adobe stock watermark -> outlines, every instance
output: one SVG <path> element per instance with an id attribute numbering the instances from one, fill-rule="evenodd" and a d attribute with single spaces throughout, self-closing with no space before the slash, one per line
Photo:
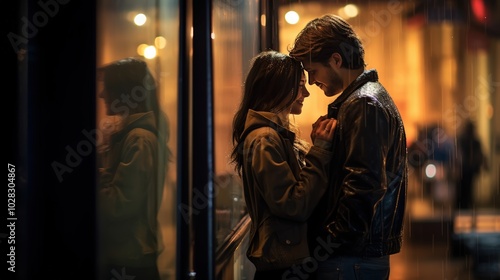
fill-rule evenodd
<path id="1" fill-rule="evenodd" d="M 230 189 L 236 184 L 240 184 L 237 177 L 231 174 L 227 174 L 227 176 L 213 176 L 212 174 L 214 189 L 214 193 L 207 193 L 208 188 L 206 187 L 210 184 L 205 184 L 204 192 L 202 192 L 196 188 L 193 188 L 193 192 L 191 201 L 191 205 L 187 205 L 184 203 L 178 205 L 178 209 L 185 223 L 189 223 L 191 215 L 197 215 L 203 210 L 207 208 L 209 204 L 209 202 L 216 198 L 221 191 Z"/>
<path id="2" fill-rule="evenodd" d="M 225 4 L 231 7 L 236 7 L 241 6 L 244 1 L 245 0 L 224 0 L 220 2 L 223 4 Z"/>
<path id="3" fill-rule="evenodd" d="M 27 48 L 28 41 L 37 35 L 39 29 L 45 27 L 49 22 L 50 18 L 54 17 L 59 13 L 60 9 L 60 5 L 64 5 L 68 4 L 71 0 L 49 0 L 47 1 L 41 0 L 37 2 L 37 3 L 40 8 L 41 9 L 34 13 L 31 19 L 29 19 L 24 15 L 20 20 L 22 24 L 20 30 L 21 34 L 17 34 L 13 32 L 9 32 L 7 35 L 12 47 L 16 53 L 18 53 Z"/>
<path id="4" fill-rule="evenodd" d="M 84 128 L 81 132 L 85 138 L 77 143 L 75 147 L 69 146 L 71 145 L 66 145 L 65 150 L 67 152 L 63 163 L 58 161 L 54 161 L 50 164 L 57 178 L 60 183 L 64 180 L 63 176 L 67 173 L 72 173 L 74 169 L 80 165 L 85 157 L 89 156 L 93 152 L 94 148 L 101 144 L 104 138 L 103 133 L 100 129 L 96 129 L 89 131 Z"/>
<path id="5" fill-rule="evenodd" d="M 427 160 L 431 158 L 437 148 L 442 149 L 442 152 L 445 152 L 451 156 L 452 156 L 454 139 L 448 135 L 443 127 L 435 126 L 430 132 L 425 139 L 417 140 L 408 150 L 408 163 L 412 166 L 422 166 Z"/>
<path id="6" fill-rule="evenodd" d="M 481 101 L 487 100 L 491 98 L 490 95 L 500 86 L 500 82 L 492 80 L 492 74 L 489 74 L 488 77 L 480 77 L 478 85 L 476 86 L 472 95 L 465 97 L 461 104 L 456 104 L 452 107 L 448 109 L 444 113 L 444 120 L 451 125 L 453 129 L 457 130 L 464 124 L 466 120 L 471 118 L 479 109 Z"/>
<path id="7" fill-rule="evenodd" d="M 119 272 L 115 269 L 113 269 L 112 268 L 111 273 L 113 276 L 110 280 L 133 280 L 137 277 L 133 275 L 128 275 L 125 267 L 122 267 L 121 272 Z"/>
<path id="8" fill-rule="evenodd" d="M 358 35 L 364 41 L 363 44 L 368 45 L 373 37 L 377 36 L 387 28 L 392 20 L 392 16 L 399 14 L 403 11 L 403 7 L 401 1 L 394 1 L 392 0 L 387 2 L 386 9 L 381 10 L 377 11 L 370 11 L 370 15 L 374 18 L 364 27 L 356 31 Z"/>
<path id="9" fill-rule="evenodd" d="M 339 243 L 334 243 L 330 234 L 324 239 L 318 236 L 316 239 L 318 245 L 314 249 L 311 257 L 304 259 L 300 265 L 294 265 L 289 269 L 283 273 L 281 279 L 284 280 L 298 280 L 307 279 L 310 277 L 309 275 L 317 270 L 320 262 L 328 259 L 340 245 Z"/>
<path id="10" fill-rule="evenodd" d="M 84 138 L 74 146 L 67 145 L 65 148 L 66 154 L 63 162 L 57 161 L 52 161 L 51 166 L 59 182 L 63 181 L 65 175 L 71 173 L 82 163 L 83 159 L 91 154 L 95 147 L 99 147 L 104 141 L 104 132 L 110 131 L 111 127 L 107 117 L 106 119 L 101 120 L 97 129 L 90 130 L 83 129 L 81 132 Z M 121 94 L 120 99 L 117 99 L 110 103 L 109 109 L 112 113 L 121 116 L 123 120 L 130 115 L 130 108 L 136 108 L 140 102 L 144 102 L 150 95 L 149 91 L 153 85 L 151 82 L 150 78 L 146 77 L 144 83 L 145 86 L 137 86 L 133 88 L 130 94 Z"/>
<path id="11" fill-rule="evenodd" d="M 366 48 L 371 42 L 372 38 L 378 35 L 386 29 L 389 25 L 395 15 L 400 14 L 403 10 L 403 4 L 399 1 L 388 1 L 386 8 L 376 11 L 370 11 L 370 15 L 374 18 L 368 22 L 365 26 L 358 28 L 355 31 L 362 43 L 364 51 Z M 345 57 L 350 58 L 356 58 L 360 56 L 360 49 L 357 47 L 345 42 L 341 42 L 339 45 L 340 51 Z"/>

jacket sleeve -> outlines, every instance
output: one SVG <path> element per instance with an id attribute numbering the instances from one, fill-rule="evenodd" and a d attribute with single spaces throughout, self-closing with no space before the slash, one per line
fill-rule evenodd
<path id="1" fill-rule="evenodd" d="M 144 211 L 146 203 L 152 194 L 152 189 L 156 185 L 155 180 L 158 166 L 156 166 L 155 161 L 156 145 L 153 137 L 148 137 L 142 133 L 130 133 L 125 140 L 119 158 L 119 162 L 114 173 L 109 175 L 110 179 L 102 184 L 98 190 L 100 210 L 106 220 L 118 220 L 127 219 Z"/>
<path id="2" fill-rule="evenodd" d="M 336 238 L 345 243 L 355 243 L 370 231 L 376 206 L 381 201 L 387 189 L 386 162 L 389 144 L 388 139 L 390 120 L 378 101 L 369 97 L 357 98 L 346 106 L 344 118 L 338 120 L 343 130 L 341 137 L 345 146 L 341 147 L 346 152 L 346 159 L 340 173 L 345 174 L 344 179 L 341 183 L 340 199 L 333 223 L 329 225 L 329 229 Z M 362 244 L 355 244 L 361 247 Z"/>
<path id="3" fill-rule="evenodd" d="M 250 145 L 251 152 L 247 156 L 251 162 L 252 176 L 259 193 L 262 195 L 272 214 L 283 218 L 302 222 L 307 220 L 317 203 L 326 190 L 328 177 L 327 174 L 330 160 L 332 156 L 332 152 L 313 146 L 305 157 L 306 165 L 300 172 L 298 176 L 294 173 L 287 160 L 295 160 L 295 157 L 288 159 L 287 155 L 288 151 L 277 132 L 271 129 L 261 129 L 259 136 L 253 139 Z"/>

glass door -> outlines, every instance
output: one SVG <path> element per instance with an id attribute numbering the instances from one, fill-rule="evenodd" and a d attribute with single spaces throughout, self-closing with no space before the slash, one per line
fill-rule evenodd
<path id="1" fill-rule="evenodd" d="M 97 164 L 99 168 L 97 191 L 98 251 L 99 267 L 104 279 L 137 276 L 155 263 L 160 279 L 176 279 L 176 231 L 177 161 L 176 157 L 177 143 L 177 96 L 179 29 L 179 5 L 177 1 L 106 1 L 98 1 L 97 12 L 97 118 L 96 128 L 101 137 L 98 145 Z"/>

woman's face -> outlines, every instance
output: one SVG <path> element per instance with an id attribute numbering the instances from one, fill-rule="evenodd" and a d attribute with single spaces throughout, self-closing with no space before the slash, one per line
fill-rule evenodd
<path id="1" fill-rule="evenodd" d="M 310 94 L 305 86 L 306 82 L 306 80 L 305 73 L 302 73 L 302 76 L 299 84 L 297 97 L 295 101 L 292 103 L 291 107 L 290 114 L 294 114 L 298 115 L 302 113 L 302 110 L 304 99 L 310 95 Z"/>
<path id="2" fill-rule="evenodd" d="M 104 80 L 104 73 L 101 73 L 101 75 L 98 79 L 98 85 L 99 87 L 98 92 L 98 97 L 102 98 L 105 104 L 106 108 L 106 114 L 110 116 L 115 115 L 116 115 L 116 112 L 115 112 L 111 109 L 112 98 L 106 87 Z"/>

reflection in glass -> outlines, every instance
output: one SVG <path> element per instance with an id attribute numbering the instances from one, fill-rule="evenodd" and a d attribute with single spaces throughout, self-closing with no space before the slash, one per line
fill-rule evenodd
<path id="1" fill-rule="evenodd" d="M 170 158 L 170 152 L 167 145 L 169 129 L 165 114 L 158 105 L 156 82 L 144 61 L 136 58 L 126 58 L 101 67 L 98 71 L 102 90 L 98 96 L 104 100 L 107 115 L 119 117 L 118 129 L 109 135 L 99 148 L 98 203 L 98 212 L 101 261 L 102 279 L 112 278 L 116 273 L 121 274 L 125 273 L 138 279 L 160 279 L 157 264 L 157 258 L 162 249 L 159 245 L 160 236 L 157 217 L 161 201 L 167 164 Z"/>
<path id="2" fill-rule="evenodd" d="M 160 252 L 156 261 L 161 279 L 175 279 L 176 275 L 175 265 L 176 243 L 176 209 L 177 181 L 176 174 L 177 164 L 176 160 L 177 140 L 177 80 L 179 8 L 178 1 L 117 1 L 106 0 L 98 2 L 97 13 L 97 65 L 100 67 L 111 64 L 124 58 L 134 57 L 145 62 L 155 82 L 159 109 L 166 113 L 169 135 L 168 139 L 158 141 L 157 147 L 167 146 L 171 152 L 171 160 L 167 167 L 157 163 L 149 171 L 165 175 L 163 183 L 160 175 L 157 179 L 159 186 L 156 198 L 159 207 L 157 215 L 158 237 L 156 250 Z M 97 129 L 102 135 L 101 151 L 107 149 L 113 136 L 123 127 L 123 118 L 118 115 L 108 115 L 107 106 L 103 99 L 97 96 Z M 116 275 L 105 279 L 121 279 L 125 276 L 134 276 L 126 266 L 124 271 L 118 270 Z M 115 109 L 123 111 L 123 101 L 129 105 L 134 106 L 133 98 L 124 101 L 120 95 L 119 103 L 115 103 Z M 105 236 L 100 233 L 99 259 L 103 260 L 104 256 L 102 240 Z M 116 233 L 115 239 L 124 239 L 126 234 L 115 229 Z M 141 99 L 144 93 L 140 89 L 135 91 L 135 98 Z M 104 84 L 98 83 L 97 94 L 102 93 Z M 104 162 L 106 158 L 102 155 L 97 157 L 99 162 Z M 123 94 L 133 94 L 130 90 L 124 89 Z M 132 210 L 129 206 L 124 204 L 124 209 Z M 98 230 L 103 233 L 104 226 Z M 144 164 L 138 168 L 144 168 Z"/>

